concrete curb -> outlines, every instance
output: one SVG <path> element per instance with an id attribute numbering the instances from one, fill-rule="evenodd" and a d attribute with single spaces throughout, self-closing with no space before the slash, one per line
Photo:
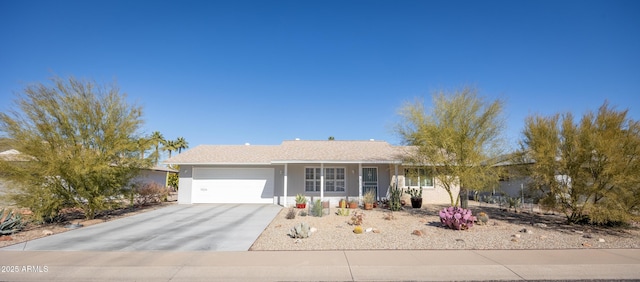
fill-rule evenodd
<path id="1" fill-rule="evenodd" d="M 164 281 L 401 281 L 484 281 L 507 280 L 511 281 L 562 280 L 640 280 L 640 249 L 578 249 L 574 250 L 447 250 L 323 251 L 195 252 L 152 251 L 138 252 L 35 251 L 0 251 L 0 264 L 3 268 L 0 277 L 4 281 L 93 281 L 116 280 L 122 281 L 141 280 Z"/>

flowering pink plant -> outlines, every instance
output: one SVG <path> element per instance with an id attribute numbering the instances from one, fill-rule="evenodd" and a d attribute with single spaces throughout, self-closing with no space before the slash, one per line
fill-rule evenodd
<path id="1" fill-rule="evenodd" d="M 476 221 L 476 217 L 472 215 L 471 210 L 462 208 L 454 207 L 445 208 L 439 212 L 439 216 L 442 224 L 452 229 L 459 230 L 463 230 L 472 227 L 474 222 Z"/>

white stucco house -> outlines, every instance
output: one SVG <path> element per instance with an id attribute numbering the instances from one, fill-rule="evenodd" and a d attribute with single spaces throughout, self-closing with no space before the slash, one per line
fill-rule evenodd
<path id="1" fill-rule="evenodd" d="M 310 199 L 319 199 L 336 204 L 340 199 L 349 198 L 359 199 L 368 190 L 376 191 L 379 198 L 386 198 L 390 186 L 423 188 L 423 203 L 449 204 L 450 200 L 446 191 L 422 170 L 417 169 L 404 162 L 414 147 L 404 146 L 395 146 L 383 141 L 337 141 L 331 140 L 317 141 L 290 140 L 277 145 L 200 145 L 169 159 L 164 163 L 179 165 L 180 188 L 178 192 L 178 203 L 183 204 L 206 203 L 271 203 L 286 206 L 293 205 L 296 194 L 304 194 Z"/>
<path id="2" fill-rule="evenodd" d="M 134 183 L 155 183 L 163 187 L 168 187 L 168 173 L 178 173 L 178 171 L 174 169 L 166 167 L 158 166 L 154 166 L 150 168 L 141 169 L 139 173 L 131 182 Z"/>

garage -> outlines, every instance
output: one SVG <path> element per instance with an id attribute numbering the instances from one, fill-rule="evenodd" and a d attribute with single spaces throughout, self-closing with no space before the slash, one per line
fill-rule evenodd
<path id="1" fill-rule="evenodd" d="M 193 168 L 192 198 L 192 203 L 273 203 L 274 179 L 274 168 Z"/>

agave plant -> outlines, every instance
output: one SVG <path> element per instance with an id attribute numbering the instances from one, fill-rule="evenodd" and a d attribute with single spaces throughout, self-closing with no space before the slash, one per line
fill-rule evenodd
<path id="1" fill-rule="evenodd" d="M 23 227 L 21 214 L 17 214 L 12 210 L 5 214 L 5 209 L 3 208 L 0 212 L 0 235 L 5 235 L 12 234 L 20 230 Z"/>
<path id="2" fill-rule="evenodd" d="M 474 222 L 476 221 L 476 217 L 472 215 L 471 210 L 462 208 L 454 207 L 445 208 L 439 212 L 439 216 L 442 224 L 452 229 L 459 230 L 464 230 L 472 227 Z"/>

